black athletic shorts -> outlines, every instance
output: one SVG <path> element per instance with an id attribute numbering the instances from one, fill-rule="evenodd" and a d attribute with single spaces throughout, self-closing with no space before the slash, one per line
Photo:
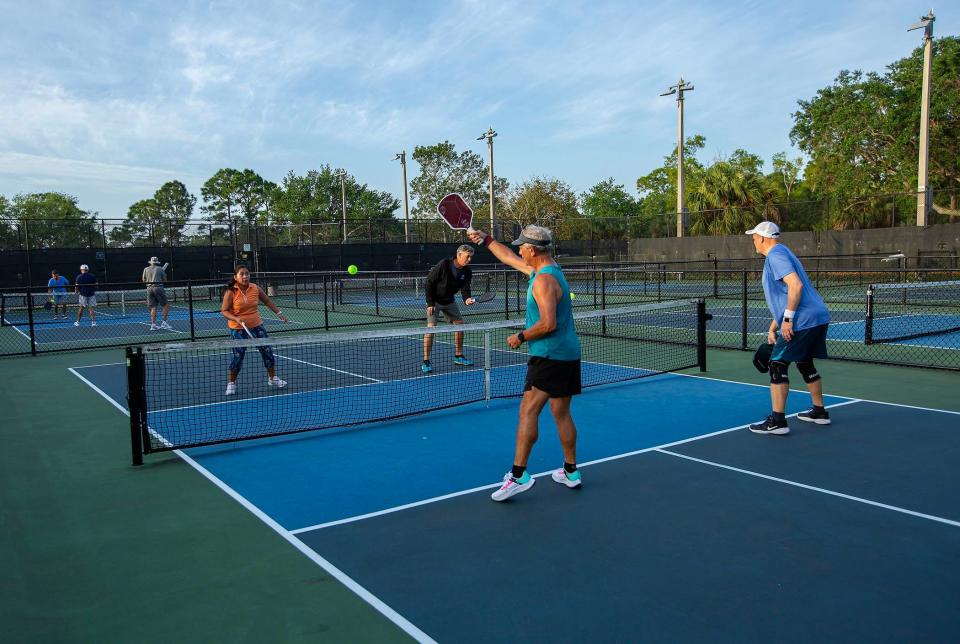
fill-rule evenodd
<path id="1" fill-rule="evenodd" d="M 552 398 L 560 398 L 573 396 L 581 393 L 581 360 L 556 360 L 535 356 L 531 356 L 528 361 L 528 366 L 524 388 L 524 392 L 534 387 L 545 392 Z"/>

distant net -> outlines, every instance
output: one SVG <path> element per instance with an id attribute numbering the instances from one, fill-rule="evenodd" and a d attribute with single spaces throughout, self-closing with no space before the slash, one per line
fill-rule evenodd
<path id="1" fill-rule="evenodd" d="M 960 279 L 950 281 L 878 284 L 868 287 L 864 338 L 866 344 L 896 342 L 960 331 Z"/>
<path id="2" fill-rule="evenodd" d="M 56 317 L 65 306 L 69 316 L 75 317 L 79 305 L 78 294 L 74 293 L 72 284 L 66 294 L 48 294 L 44 289 L 27 293 L 0 293 L 0 320 L 3 326 L 15 326 L 28 325 L 32 318 L 34 325 L 49 324 L 63 324 L 62 319 Z M 189 316 L 192 309 L 194 316 L 209 314 L 219 315 L 225 284 L 208 284 L 170 287 L 164 289 L 172 319 Z M 106 319 L 145 316 L 147 311 L 147 287 L 96 290 L 96 314 Z"/>
<path id="3" fill-rule="evenodd" d="M 407 416 L 470 403 L 522 394 L 527 359 L 526 344 L 516 351 L 508 348 L 505 338 L 523 328 L 520 320 L 438 327 L 174 345 L 155 345 L 127 348 L 128 383 L 135 462 L 138 454 L 352 425 Z M 703 304 L 693 299 L 574 313 L 582 348 L 582 378 L 584 387 L 620 382 L 696 366 L 704 362 Z M 228 367 L 237 349 L 247 350 L 234 395 L 226 396 Z M 269 384 L 259 350 L 268 345 L 276 362 L 276 374 L 288 384 L 282 389 Z M 434 372 L 425 376 L 421 371 L 424 332 L 435 335 L 432 357 Z M 473 366 L 454 365 L 455 333 L 464 333 L 464 353 Z"/>

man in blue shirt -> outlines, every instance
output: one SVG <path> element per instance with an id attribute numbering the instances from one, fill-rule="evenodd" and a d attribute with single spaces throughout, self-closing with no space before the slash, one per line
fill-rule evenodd
<path id="1" fill-rule="evenodd" d="M 786 402 L 789 390 L 788 370 L 790 362 L 794 361 L 812 397 L 813 409 L 798 414 L 798 420 L 820 424 L 831 424 L 829 414 L 824 407 L 821 378 L 813 363 L 814 358 L 827 358 L 826 340 L 829 321 L 829 313 L 823 299 L 810 282 L 799 260 L 787 247 L 779 243 L 780 229 L 774 222 L 763 221 L 754 228 L 745 232 L 752 236 L 755 250 L 765 258 L 762 282 L 765 297 L 772 319 L 768 332 L 767 342 L 773 346 L 769 365 L 772 412 L 764 421 L 750 425 L 750 431 L 761 434 L 784 435 L 790 432 L 785 416 Z"/>
<path id="2" fill-rule="evenodd" d="M 552 256 L 552 234 L 550 229 L 530 224 L 512 244 L 519 247 L 519 258 L 512 250 L 481 231 L 469 232 L 473 243 L 485 245 L 497 259 L 529 277 L 526 310 L 526 322 L 524 330 L 507 338 L 508 345 L 515 350 L 529 340 L 529 358 L 523 398 L 520 407 L 513 468 L 504 477 L 501 485 L 490 497 L 495 501 L 503 501 L 534 486 L 535 480 L 526 470 L 529 455 L 538 437 L 538 417 L 548 402 L 557 428 L 564 455 L 564 466 L 552 473 L 552 480 L 569 488 L 581 487 L 581 475 L 576 465 L 577 430 L 570 411 L 572 396 L 581 393 L 581 347 L 575 328 L 569 287 L 562 272 Z"/>
<path id="3" fill-rule="evenodd" d="M 51 270 L 51 277 L 48 281 L 48 293 L 52 306 L 52 314 L 54 319 L 60 317 L 67 319 L 67 292 L 66 287 L 69 286 L 69 280 L 58 273 L 57 269 Z M 58 314 L 58 307 L 60 308 L 61 314 Z"/>
<path id="4" fill-rule="evenodd" d="M 96 304 L 96 290 L 97 280 L 95 276 L 89 272 L 89 266 L 84 264 L 80 266 L 81 273 L 75 278 L 75 291 L 78 295 L 78 309 L 77 316 L 74 326 L 79 327 L 82 317 L 84 308 L 86 308 L 91 320 L 91 326 L 97 326 L 95 310 Z"/>

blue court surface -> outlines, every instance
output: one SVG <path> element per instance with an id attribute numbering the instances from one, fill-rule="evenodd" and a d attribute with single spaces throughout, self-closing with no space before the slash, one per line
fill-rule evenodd
<path id="1" fill-rule="evenodd" d="M 792 434 L 782 437 L 752 435 L 743 425 L 762 418 L 770 407 L 767 387 L 667 373 L 635 382 L 589 388 L 573 402 L 584 486 L 573 491 L 553 482 L 548 473 L 563 462 L 550 412 L 541 415 L 540 437 L 528 467 L 538 478 L 534 488 L 498 505 L 488 497 L 512 462 L 518 399 L 466 405 L 399 420 L 178 451 L 180 457 L 417 640 L 446 642 L 723 641 L 955 641 L 960 628 L 960 413 L 828 396 L 833 425 L 818 426 L 791 419 Z M 124 365 L 106 364 L 71 369 L 119 409 L 125 409 Z M 808 393 L 791 393 L 788 414 L 808 408 Z"/>

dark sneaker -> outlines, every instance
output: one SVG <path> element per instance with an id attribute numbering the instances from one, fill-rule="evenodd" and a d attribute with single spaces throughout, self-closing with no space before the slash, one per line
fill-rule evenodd
<path id="1" fill-rule="evenodd" d="M 829 413 L 825 410 L 819 411 L 811 409 L 807 411 L 801 412 L 797 415 L 798 420 L 815 423 L 821 425 L 826 425 L 831 424 Z"/>
<path id="2" fill-rule="evenodd" d="M 453 360 L 454 364 L 462 366 L 473 366 L 474 362 L 462 356 L 455 356 Z"/>
<path id="3" fill-rule="evenodd" d="M 429 361 L 426 361 L 421 364 L 421 369 L 423 373 L 429 373 L 433 371 L 433 367 Z"/>
<path id="4" fill-rule="evenodd" d="M 749 425 L 749 428 L 751 432 L 762 434 L 784 435 L 790 432 L 788 425 L 784 421 L 782 424 L 777 422 L 771 414 L 763 422 Z"/>

